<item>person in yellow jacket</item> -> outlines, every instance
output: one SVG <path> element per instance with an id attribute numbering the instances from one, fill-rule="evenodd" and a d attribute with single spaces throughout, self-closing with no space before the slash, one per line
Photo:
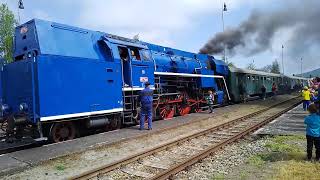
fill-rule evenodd
<path id="1" fill-rule="evenodd" d="M 303 103 L 303 107 L 304 111 L 307 111 L 308 107 L 309 107 L 311 98 L 311 94 L 308 88 L 308 87 L 305 86 L 303 90 L 302 91 Z"/>

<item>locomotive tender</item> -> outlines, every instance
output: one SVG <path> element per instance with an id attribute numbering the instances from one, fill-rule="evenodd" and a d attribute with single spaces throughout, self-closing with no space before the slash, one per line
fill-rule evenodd
<path id="1" fill-rule="evenodd" d="M 243 83 L 248 95 L 254 96 L 260 93 L 259 85 L 264 84 L 269 85 L 272 81 L 278 84 L 284 81 L 292 83 L 307 83 L 307 78 L 287 77 L 282 75 L 230 68 L 223 62 L 209 55 L 192 53 L 108 34 L 103 32 L 93 31 L 38 19 L 34 19 L 16 28 L 14 43 L 14 62 L 5 65 L 1 63 L 0 82 L 0 95 L 1 113 L 0 125 L 6 124 L 5 129 L 8 137 L 30 136 L 39 140 L 50 138 L 54 143 L 74 138 L 91 129 L 100 128 L 115 129 L 125 125 L 136 124 L 139 117 L 140 105 L 137 100 L 139 91 L 144 88 L 144 83 L 148 81 L 154 90 L 154 117 L 158 119 L 169 119 L 175 116 L 182 116 L 192 112 L 198 112 L 207 106 L 204 98 L 209 90 L 216 92 L 216 104 L 225 104 L 231 100 L 237 102 L 241 101 L 238 90 L 239 83 Z"/>
<path id="2" fill-rule="evenodd" d="M 4 65 L 1 72 L 2 80 L 2 91 L 3 101 L 0 109 L 3 114 L 3 122 L 7 122 L 7 135 L 11 136 L 23 133 L 28 133 L 35 138 L 49 137 L 52 141 L 57 142 L 75 138 L 85 129 L 100 127 L 118 128 L 123 124 L 134 124 L 139 117 L 139 104 L 137 100 L 138 92 L 143 89 L 146 81 L 150 82 L 154 92 L 154 114 L 156 118 L 167 119 L 177 116 L 200 111 L 206 104 L 204 94 L 209 90 L 214 90 L 217 94 L 217 100 L 219 104 L 226 103 L 230 98 L 225 79 L 230 71 L 225 63 L 208 55 L 191 53 L 104 33 L 36 19 L 16 27 L 14 43 L 14 62 Z"/>

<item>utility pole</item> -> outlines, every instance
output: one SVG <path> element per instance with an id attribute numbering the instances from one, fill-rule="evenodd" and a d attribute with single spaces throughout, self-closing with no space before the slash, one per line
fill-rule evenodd
<path id="1" fill-rule="evenodd" d="M 226 3 L 224 3 L 222 9 L 222 22 L 223 34 L 225 30 L 224 23 L 224 12 L 228 10 L 227 9 Z M 226 61 L 226 54 L 225 43 L 223 44 L 224 48 L 223 46 L 224 50 L 223 51 L 223 58 L 225 63 Z"/>
<path id="2" fill-rule="evenodd" d="M 301 77 L 303 77 L 302 70 L 302 65 L 303 59 L 301 57 Z"/>
<path id="3" fill-rule="evenodd" d="M 282 66 L 283 76 L 284 74 L 284 65 L 283 54 L 284 46 L 282 44 Z"/>
<path id="4" fill-rule="evenodd" d="M 24 9 L 23 1 L 21 0 L 19 0 L 18 3 L 18 17 L 19 23 L 18 21 L 19 25 L 21 24 L 20 13 L 20 9 Z"/>

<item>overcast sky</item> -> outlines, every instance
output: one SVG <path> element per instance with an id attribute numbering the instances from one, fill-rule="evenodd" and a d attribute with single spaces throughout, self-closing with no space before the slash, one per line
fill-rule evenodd
<path id="1" fill-rule="evenodd" d="M 25 9 L 20 11 L 21 21 L 22 23 L 34 18 L 43 19 L 90 29 L 102 31 L 131 38 L 138 33 L 141 40 L 157 44 L 193 52 L 198 52 L 201 47 L 216 33 L 222 31 L 222 19 L 221 15 L 223 2 L 226 2 L 228 10 L 225 14 L 225 28 L 235 27 L 249 16 L 252 10 L 257 9 L 270 10 L 285 6 L 285 1 L 273 0 L 166 0 L 63 0 L 23 0 Z M 246 57 L 239 54 L 227 59 L 239 67 L 244 67 L 249 63 L 253 61 L 257 67 L 261 67 L 270 63 L 277 58 L 281 64 L 281 46 L 283 43 L 286 48 L 286 42 L 293 35 L 291 29 L 284 29 L 280 32 L 278 32 L 272 43 L 272 48 L 263 53 L 250 57 Z M 300 73 L 300 57 L 290 58 L 286 54 L 286 49 L 284 49 L 285 74 Z M 17 15 L 17 4 L 18 0 L 0 0 L 1 3 L 7 3 L 12 11 Z M 305 63 L 303 69 L 306 71 L 320 67 L 320 60 L 317 64 Z M 221 59 L 222 55 L 215 55 L 216 59 Z M 301 1 L 302 6 L 306 1 Z M 308 58 L 303 58 L 306 62 Z"/>

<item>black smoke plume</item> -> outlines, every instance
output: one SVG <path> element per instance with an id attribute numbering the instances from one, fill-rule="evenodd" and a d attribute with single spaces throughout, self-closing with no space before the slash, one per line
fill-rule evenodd
<path id="1" fill-rule="evenodd" d="M 279 31 L 287 29 L 293 30 L 293 36 L 290 37 L 289 41 L 285 42 L 285 45 L 290 56 L 295 56 L 308 51 L 308 48 L 315 47 L 320 50 L 320 1 L 315 0 L 297 1 L 291 1 L 287 0 L 283 7 L 275 10 L 268 10 L 268 7 L 262 11 L 254 10 L 248 18 L 248 19 L 242 22 L 238 27 L 225 29 L 225 32 L 218 33 L 211 39 L 200 49 L 200 53 L 211 54 L 218 54 L 223 52 L 225 46 L 228 55 L 231 56 L 236 53 L 240 53 L 245 56 L 251 56 L 268 50 L 272 50 L 271 47 L 273 41 L 276 37 L 275 36 Z M 281 44 L 278 45 L 281 49 Z"/>

